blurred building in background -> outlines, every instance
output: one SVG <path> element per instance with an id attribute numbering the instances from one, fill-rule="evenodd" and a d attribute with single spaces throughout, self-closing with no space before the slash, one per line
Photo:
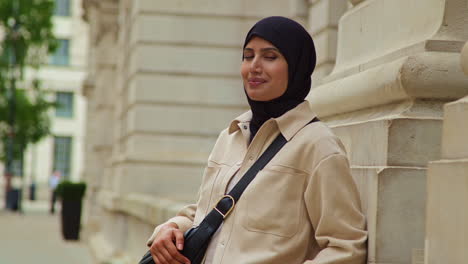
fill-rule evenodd
<path id="1" fill-rule="evenodd" d="M 458 144 L 468 144 L 455 127 L 445 128 L 443 106 L 468 94 L 468 79 L 460 68 L 460 52 L 468 36 L 468 6 L 465 0 L 244 0 L 84 0 L 85 17 L 90 27 L 89 67 L 82 94 L 88 98 L 84 176 L 89 185 L 86 210 L 86 236 L 98 263 L 136 263 L 146 249 L 145 242 L 155 226 L 172 216 L 185 204 L 194 201 L 206 161 L 219 132 L 235 117 L 248 109 L 239 73 L 244 37 L 251 26 L 264 16 L 281 15 L 296 19 L 308 29 L 315 41 L 318 57 L 317 67 L 313 75 L 313 88 L 308 98 L 320 118 L 329 125 L 345 144 L 368 220 L 369 238 L 368 263 L 440 263 L 434 260 L 444 254 L 454 256 L 467 246 L 466 240 L 457 240 L 446 254 L 435 247 L 444 224 L 426 224 L 427 217 L 438 213 L 425 204 L 432 197 L 450 197 L 450 187 L 442 190 L 443 194 L 433 191 L 427 181 L 428 163 L 450 157 L 466 168 L 468 154 L 455 148 Z M 466 122 L 466 104 L 457 104 L 462 114 L 452 115 L 452 124 Z M 456 173 L 448 166 L 440 170 L 432 169 L 432 177 L 443 181 L 444 174 Z M 468 191 L 465 184 L 456 193 L 466 200 Z M 467 222 L 466 213 L 461 220 Z"/>
<path id="2" fill-rule="evenodd" d="M 29 186 L 30 183 L 35 182 L 37 199 L 49 199 L 49 192 L 48 181 L 53 171 L 60 171 L 62 178 L 76 181 L 81 178 L 83 163 L 85 120 L 86 105 L 84 96 L 80 93 L 85 77 L 88 49 L 88 24 L 82 20 L 83 12 L 81 0 L 55 0 L 55 17 L 53 18 L 55 35 L 59 41 L 59 46 L 56 52 L 49 58 L 49 64 L 42 67 L 38 73 L 43 89 L 47 91 L 51 99 L 55 99 L 59 105 L 56 109 L 51 111 L 50 115 L 52 123 L 51 135 L 37 144 L 30 146 L 25 154 L 23 178 L 25 186 Z"/>

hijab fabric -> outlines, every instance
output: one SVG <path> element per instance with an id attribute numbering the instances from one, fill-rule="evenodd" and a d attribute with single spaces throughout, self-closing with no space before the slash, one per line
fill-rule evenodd
<path id="1" fill-rule="evenodd" d="M 251 28 L 246 37 L 243 48 L 245 48 L 251 39 L 256 36 L 268 41 L 274 45 L 281 53 L 285 58 L 288 64 L 288 84 L 287 89 L 283 95 L 270 101 L 255 101 L 247 97 L 253 116 L 250 125 L 251 136 L 250 142 L 264 122 L 271 118 L 276 118 L 282 115 L 304 101 L 310 90 L 311 86 L 311 76 L 316 64 L 316 55 L 314 43 L 308 32 L 298 23 L 288 18 L 277 16 L 271 16 L 263 19 L 259 21 Z"/>

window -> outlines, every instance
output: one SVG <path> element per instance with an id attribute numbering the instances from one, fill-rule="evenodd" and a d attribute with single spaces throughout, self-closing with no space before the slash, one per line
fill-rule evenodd
<path id="1" fill-rule="evenodd" d="M 63 179 L 69 179 L 70 175 L 71 160 L 72 148 L 72 138 L 68 136 L 54 136 L 54 148 L 53 167 L 53 171 L 59 171 L 63 177 Z"/>
<path id="2" fill-rule="evenodd" d="M 72 0 L 55 0 L 55 7 L 54 14 L 58 16 L 70 16 L 70 1 Z"/>
<path id="3" fill-rule="evenodd" d="M 71 42 L 67 39 L 58 39 L 59 43 L 58 47 L 55 52 L 51 57 L 50 62 L 52 65 L 65 66 L 69 65 L 69 42 Z"/>
<path id="4" fill-rule="evenodd" d="M 57 92 L 56 95 L 56 101 L 57 105 L 56 110 L 56 117 L 72 118 L 74 113 L 74 103 L 73 105 L 74 98 L 74 94 L 71 92 Z"/>
<path id="5" fill-rule="evenodd" d="M 23 160 L 21 159 L 14 159 L 12 162 L 12 172 L 14 176 L 23 176 Z"/>

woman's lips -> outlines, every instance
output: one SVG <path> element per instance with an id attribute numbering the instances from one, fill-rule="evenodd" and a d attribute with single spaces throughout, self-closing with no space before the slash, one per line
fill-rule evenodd
<path id="1" fill-rule="evenodd" d="M 253 78 L 248 80 L 248 84 L 252 87 L 257 87 L 266 82 L 264 79 L 257 78 Z"/>

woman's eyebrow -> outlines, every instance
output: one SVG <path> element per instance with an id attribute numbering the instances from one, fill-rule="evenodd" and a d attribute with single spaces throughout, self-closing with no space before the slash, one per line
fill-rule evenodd
<path id="1" fill-rule="evenodd" d="M 277 48 L 271 47 L 267 47 L 269 48 L 265 48 L 259 49 L 263 52 L 272 51 L 280 52 L 279 51 Z M 244 48 L 244 51 L 252 51 L 253 53 L 254 49 L 250 48 Z"/>
<path id="2" fill-rule="evenodd" d="M 265 48 L 261 49 L 262 52 L 273 51 L 279 52 L 280 51 L 276 48 L 272 47 L 267 47 L 269 48 Z"/>

